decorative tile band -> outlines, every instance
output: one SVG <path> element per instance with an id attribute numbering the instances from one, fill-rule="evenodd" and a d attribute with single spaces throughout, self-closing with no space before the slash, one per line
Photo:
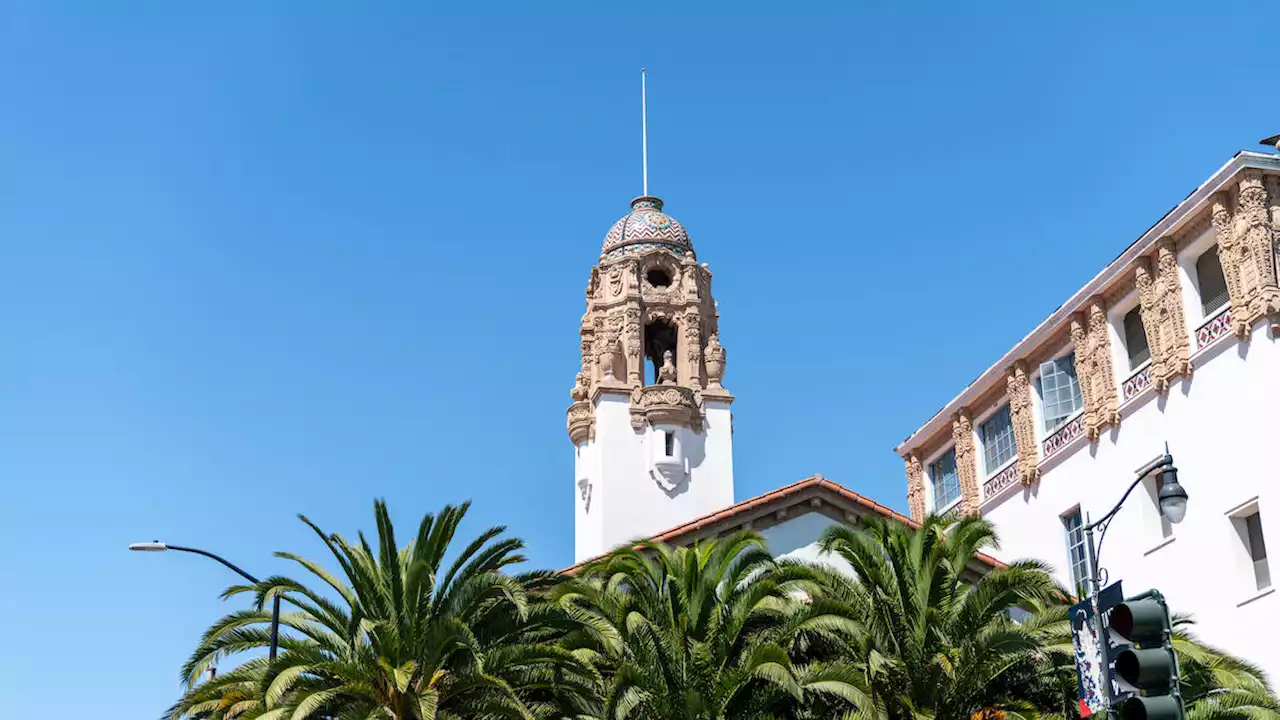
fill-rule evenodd
<path id="1" fill-rule="evenodd" d="M 1044 440 L 1042 445 L 1043 454 L 1046 459 L 1083 434 L 1083 413 L 1068 422 Z"/>
<path id="2" fill-rule="evenodd" d="M 985 482 L 983 486 L 983 499 L 990 499 L 1017 481 L 1017 474 L 1018 464 L 1016 460 L 1003 470 Z"/>
<path id="3" fill-rule="evenodd" d="M 1229 333 L 1231 320 L 1230 306 L 1200 327 L 1196 332 L 1197 350 L 1202 349 L 1224 335 Z"/>
<path id="4" fill-rule="evenodd" d="M 1151 366 L 1147 365 L 1124 382 L 1123 389 L 1123 400 L 1127 401 L 1138 395 L 1152 385 L 1150 376 Z"/>

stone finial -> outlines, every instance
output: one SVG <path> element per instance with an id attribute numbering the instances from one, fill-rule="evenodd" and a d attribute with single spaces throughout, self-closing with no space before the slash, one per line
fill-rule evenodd
<path id="1" fill-rule="evenodd" d="M 720 388 L 725 369 L 726 357 L 726 352 L 718 340 L 718 333 L 713 333 L 708 339 L 704 355 L 709 385 L 712 388 Z"/>
<path id="2" fill-rule="evenodd" d="M 585 381 L 585 375 L 580 372 L 576 374 L 575 383 L 570 393 L 570 397 L 575 401 L 582 401 L 587 399 L 588 391 Z"/>

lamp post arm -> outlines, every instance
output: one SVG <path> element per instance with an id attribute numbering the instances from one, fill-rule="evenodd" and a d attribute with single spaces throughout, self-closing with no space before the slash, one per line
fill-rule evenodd
<path id="1" fill-rule="evenodd" d="M 1172 457 L 1167 453 L 1137 470 L 1137 476 L 1116 505 L 1106 514 L 1097 520 L 1084 527 L 1084 531 L 1090 531 L 1104 524 L 1118 512 L 1133 490 L 1152 472 L 1173 463 Z"/>
<path id="2" fill-rule="evenodd" d="M 227 567 L 256 585 L 261 581 L 243 570 L 225 559 L 213 553 L 199 549 L 174 545 L 170 544 L 166 544 L 167 549 L 188 552 L 205 556 L 215 560 Z"/>

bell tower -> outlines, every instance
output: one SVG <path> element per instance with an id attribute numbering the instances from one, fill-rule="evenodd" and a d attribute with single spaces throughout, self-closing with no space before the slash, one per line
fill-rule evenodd
<path id="1" fill-rule="evenodd" d="M 711 291 L 711 273 L 706 265 L 698 265 L 687 231 L 663 209 L 663 201 L 654 196 L 641 196 L 631 202 L 631 211 L 610 228 L 586 291 L 587 308 L 581 322 L 581 370 L 572 389 L 566 422 L 575 453 L 575 561 L 598 556 L 621 544 L 649 536 L 733 504 L 731 394 L 720 385 L 725 369 L 725 351 L 718 338 L 718 315 Z"/>

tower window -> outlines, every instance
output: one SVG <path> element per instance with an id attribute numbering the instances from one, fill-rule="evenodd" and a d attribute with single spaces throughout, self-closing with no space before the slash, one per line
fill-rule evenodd
<path id="1" fill-rule="evenodd" d="M 680 362 L 677 352 L 677 332 L 674 326 L 661 319 L 657 319 L 647 325 L 644 329 L 644 342 L 645 354 L 650 363 L 646 370 L 646 384 L 656 384 L 659 377 L 659 370 L 663 364 L 664 353 L 670 350 L 673 354 L 673 360 L 678 367 Z"/>
<path id="2" fill-rule="evenodd" d="M 668 287 L 671 283 L 671 277 L 662 268 L 652 268 L 647 271 L 645 276 L 648 283 L 654 287 Z"/>
<path id="3" fill-rule="evenodd" d="M 1229 302 L 1229 295 L 1221 265 L 1217 245 L 1200 255 L 1196 262 L 1196 269 L 1199 293 L 1201 302 L 1202 312 L 1206 318 Z"/>
<path id="4" fill-rule="evenodd" d="M 1130 370 L 1135 370 L 1139 366 L 1149 360 L 1151 356 L 1143 322 L 1139 308 L 1134 308 L 1125 315 L 1123 321 L 1126 350 L 1128 355 Z"/>
<path id="5" fill-rule="evenodd" d="M 664 453 L 666 457 L 674 457 L 675 436 L 673 431 L 664 431 Z"/>

